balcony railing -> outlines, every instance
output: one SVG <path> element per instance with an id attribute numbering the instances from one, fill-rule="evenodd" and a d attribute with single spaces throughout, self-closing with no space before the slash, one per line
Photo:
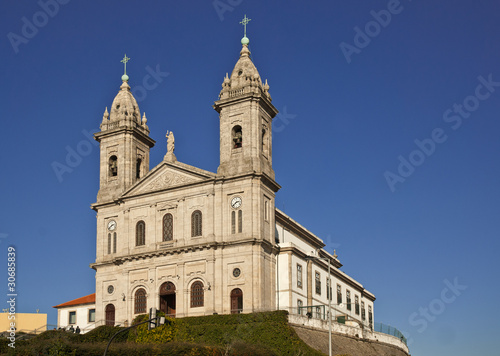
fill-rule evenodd
<path id="1" fill-rule="evenodd" d="M 389 325 L 384 324 L 377 322 L 376 321 L 374 331 L 394 336 L 398 338 L 406 345 L 407 345 L 407 340 L 403 333 L 401 332 L 396 328 Z"/>

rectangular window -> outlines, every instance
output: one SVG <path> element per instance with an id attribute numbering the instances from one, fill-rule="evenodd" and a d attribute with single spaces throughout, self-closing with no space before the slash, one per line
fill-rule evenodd
<path id="1" fill-rule="evenodd" d="M 373 322 L 373 317 L 372 308 L 369 304 L 368 309 L 368 313 L 369 323 L 372 324 Z"/>
<path id="2" fill-rule="evenodd" d="M 111 233 L 108 233 L 108 242 L 107 253 L 110 254 L 111 254 Z"/>
<path id="3" fill-rule="evenodd" d="M 239 210 L 238 213 L 238 233 L 241 233 L 242 231 L 242 210 Z"/>
<path id="4" fill-rule="evenodd" d="M 321 319 L 321 308 L 320 306 L 316 306 L 315 310 L 316 314 L 316 318 Z"/>
<path id="5" fill-rule="evenodd" d="M 332 286 L 330 284 L 331 279 L 328 279 L 328 276 L 326 281 L 327 291 L 327 299 L 332 300 Z"/>
<path id="6" fill-rule="evenodd" d="M 348 290 L 346 290 L 346 298 L 347 310 L 351 310 L 351 298 L 350 291 Z"/>
<path id="7" fill-rule="evenodd" d="M 116 248 L 117 242 L 117 235 L 115 231 L 113 234 L 113 253 L 116 253 L 116 250 L 117 246 Z"/>
<path id="8" fill-rule="evenodd" d="M 233 210 L 231 213 L 231 233 L 234 234 L 236 233 L 236 212 Z"/>
<path id="9" fill-rule="evenodd" d="M 365 312 L 365 307 L 364 302 L 361 302 L 361 312 L 362 320 L 365 320 L 366 319 Z"/>
<path id="10" fill-rule="evenodd" d="M 355 312 L 358 316 L 360 313 L 359 302 L 359 298 L 356 294 L 355 299 Z"/>
<path id="11" fill-rule="evenodd" d="M 302 266 L 299 264 L 297 264 L 297 286 L 298 288 L 302 288 L 302 280 L 303 282 L 302 275 Z"/>
<path id="12" fill-rule="evenodd" d="M 298 314 L 301 315 L 303 314 L 303 302 L 301 300 L 297 300 L 297 302 Z"/>
<path id="13" fill-rule="evenodd" d="M 341 286 L 339 285 L 337 285 L 337 302 L 338 304 L 342 303 L 342 297 Z"/>
<path id="14" fill-rule="evenodd" d="M 315 286 L 316 294 L 321 295 L 321 277 L 319 272 L 316 272 L 315 275 Z"/>
<path id="15" fill-rule="evenodd" d="M 268 221 L 269 219 L 269 202 L 266 197 L 264 203 L 264 217 L 265 221 Z"/>
<path id="16" fill-rule="evenodd" d="M 88 316 L 88 322 L 95 322 L 95 309 L 89 309 Z"/>
<path id="17" fill-rule="evenodd" d="M 76 311 L 70 311 L 69 314 L 69 324 L 76 324 Z"/>

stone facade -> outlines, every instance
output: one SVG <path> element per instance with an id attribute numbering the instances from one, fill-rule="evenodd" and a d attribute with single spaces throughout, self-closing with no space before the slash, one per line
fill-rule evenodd
<path id="1" fill-rule="evenodd" d="M 206 315 L 214 313 L 249 312 L 275 309 L 275 272 L 276 258 L 274 208 L 275 193 L 280 187 L 274 180 L 274 173 L 272 169 L 271 132 L 272 119 L 278 112 L 271 103 L 267 84 L 263 84 L 254 65 L 249 58 L 248 48 L 245 44 L 230 79 L 225 77 L 220 97 L 213 107 L 220 113 L 221 147 L 221 162 L 217 174 L 178 162 L 173 154 L 173 141 L 163 162 L 149 172 L 149 148 L 154 145 L 143 117 L 141 122 L 139 109 L 125 80 L 113 104 L 110 116 L 105 112 L 101 129 L 94 137 L 100 142 L 100 190 L 93 208 L 97 213 L 97 260 L 92 266 L 96 271 L 96 319 L 124 325 L 130 322 L 136 315 L 154 307 L 176 316 Z"/>
<path id="2" fill-rule="evenodd" d="M 173 134 L 169 134 L 168 150 L 163 161 L 149 171 L 149 150 L 156 143 L 150 138 L 145 115 L 141 118 L 139 108 L 125 77 L 109 113 L 105 111 L 100 131 L 94 137 L 100 144 L 100 188 L 93 208 L 97 214 L 96 261 L 90 266 L 96 270 L 96 323 L 128 325 L 138 314 L 146 313 L 151 308 L 156 308 L 176 317 L 289 309 L 292 313 L 300 298 L 304 306 L 326 305 L 326 293 L 313 293 L 313 281 L 316 272 L 320 272 L 322 281 L 326 278 L 325 263 L 305 259 L 310 253 L 330 260 L 333 286 L 341 285 L 343 289 L 357 293 L 373 309 L 374 296 L 353 279 L 339 271 L 341 265 L 337 258 L 323 250 L 324 242 L 275 208 L 275 195 L 279 188 L 272 165 L 272 121 L 278 111 L 272 104 L 267 80 L 264 84 L 251 59 L 247 44 L 243 43 L 239 58 L 230 76 L 224 78 L 219 98 L 213 105 L 220 116 L 220 163 L 216 174 L 176 161 Z M 297 287 L 296 263 L 303 263 L 303 286 Z M 353 318 L 368 326 L 368 321 L 355 314 Z"/>

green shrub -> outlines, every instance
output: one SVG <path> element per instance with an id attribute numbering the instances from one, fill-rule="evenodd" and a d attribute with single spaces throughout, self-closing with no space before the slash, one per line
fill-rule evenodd
<path id="1" fill-rule="evenodd" d="M 288 324 L 286 311 L 263 313 L 226 315 L 216 315 L 176 319 L 168 318 L 170 324 L 161 326 L 149 331 L 146 323 L 119 334 L 114 340 L 107 355 L 133 356 L 144 355 L 183 355 L 202 356 L 206 355 L 217 356 L 223 355 L 236 356 L 259 355 L 265 356 L 282 355 L 323 355 L 305 344 Z M 101 356 L 109 339 L 117 332 L 125 328 L 102 326 L 82 335 L 73 334 L 63 331 L 48 331 L 32 339 L 16 345 L 15 352 L 5 349 L 6 345 L 0 343 L 1 354 L 13 355 L 68 356 Z M 132 322 L 136 324 L 148 320 L 148 315 L 140 315 Z"/>
<path id="2" fill-rule="evenodd" d="M 86 342 L 108 342 L 114 334 L 126 328 L 115 326 L 100 326 L 85 334 L 77 336 L 81 336 L 77 341 Z M 129 329 L 117 335 L 113 341 L 114 342 L 123 342 L 128 340 Z"/>

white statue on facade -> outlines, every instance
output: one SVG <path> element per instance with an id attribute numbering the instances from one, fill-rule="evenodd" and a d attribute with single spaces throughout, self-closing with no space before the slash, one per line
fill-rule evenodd
<path id="1" fill-rule="evenodd" d="M 166 136 L 167 140 L 167 152 L 164 158 L 166 160 L 172 162 L 176 161 L 176 158 L 174 154 L 175 146 L 175 140 L 173 132 L 167 130 Z"/>

